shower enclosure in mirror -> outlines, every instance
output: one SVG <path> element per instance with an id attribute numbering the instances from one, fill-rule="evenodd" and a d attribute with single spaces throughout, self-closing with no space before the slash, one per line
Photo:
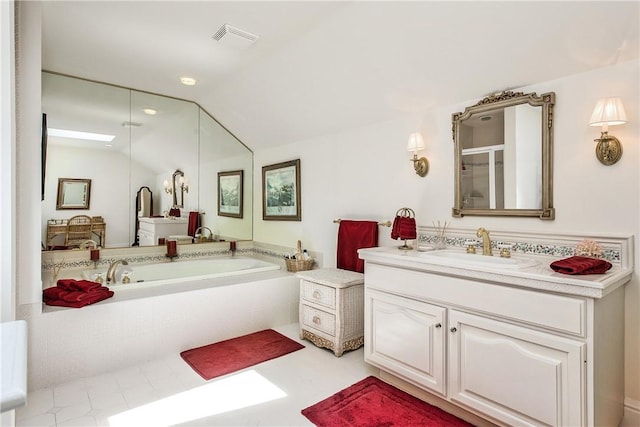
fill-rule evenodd
<path id="1" fill-rule="evenodd" d="M 467 215 L 502 216 L 531 216 L 543 219 L 554 219 L 554 210 L 552 200 L 552 149 L 554 92 L 541 95 L 507 92 L 485 98 L 473 106 L 466 108 L 464 112 L 452 114 L 455 151 L 455 179 L 453 217 L 461 217 Z"/>
<path id="2" fill-rule="evenodd" d="M 248 182 L 253 182 L 253 153 L 197 104 L 193 102 L 48 72 L 42 72 L 42 111 L 47 114 L 47 129 L 69 130 L 85 132 L 81 137 L 60 136 L 55 132 L 48 132 L 48 149 L 44 199 L 42 203 L 42 235 L 45 242 L 47 221 L 68 219 L 63 211 L 56 210 L 58 177 L 76 176 L 91 179 L 91 204 L 86 214 L 101 217 L 110 225 L 105 247 L 127 247 L 136 242 L 138 215 L 161 215 L 172 208 L 174 194 L 165 193 L 163 181 L 172 179 L 176 170 L 183 171 L 187 190 L 176 195 L 182 214 L 187 217 L 191 211 L 198 211 L 203 225 L 215 231 L 216 235 L 228 240 L 252 240 L 252 214 L 241 218 L 217 216 L 217 172 L 225 170 L 243 170 Z M 148 211 L 140 212 L 136 198 L 138 190 L 145 187 L 154 195 Z M 244 207 L 252 211 L 252 191 L 245 191 Z"/>

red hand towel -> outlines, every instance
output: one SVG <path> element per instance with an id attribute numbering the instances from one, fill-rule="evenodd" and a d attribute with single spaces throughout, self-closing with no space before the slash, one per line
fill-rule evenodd
<path id="1" fill-rule="evenodd" d="M 398 238 L 403 240 L 408 239 L 417 239 L 417 229 L 416 225 L 415 218 L 408 217 L 396 216 L 393 225 L 391 235 L 391 239 L 397 240 Z"/>
<path id="2" fill-rule="evenodd" d="M 64 279 L 59 279 L 57 282 L 57 287 L 65 290 L 72 291 L 78 291 L 87 292 L 102 287 L 99 283 L 91 281 L 86 280 Z"/>
<path id="3" fill-rule="evenodd" d="M 415 218 L 404 217 L 400 219 L 398 233 L 399 231 L 399 238 L 403 240 L 408 239 L 417 239 L 417 229 L 416 225 Z"/>
<path id="4" fill-rule="evenodd" d="M 400 216 L 396 216 L 394 219 L 391 232 L 391 238 L 395 240 L 397 240 L 399 237 L 399 228 Z"/>
<path id="5" fill-rule="evenodd" d="M 337 248 L 337 268 L 364 273 L 364 261 L 359 258 L 357 249 L 374 247 L 378 245 L 378 225 L 376 221 L 358 221 L 342 220 L 339 226 Z"/>
<path id="6" fill-rule="evenodd" d="M 191 211 L 193 212 L 189 212 L 188 223 L 188 235 L 195 238 L 195 234 L 196 230 L 200 227 L 200 217 L 198 212 L 196 211 Z"/>
<path id="7" fill-rule="evenodd" d="M 62 296 L 68 292 L 63 289 L 56 286 L 54 287 L 47 288 L 43 290 L 43 299 L 46 304 L 47 301 L 63 299 L 62 298 Z"/>
<path id="8" fill-rule="evenodd" d="M 580 256 L 574 256 L 564 259 L 555 261 L 550 264 L 550 268 L 559 273 L 573 275 L 596 274 L 602 274 L 612 268 L 612 264 L 605 260 Z"/>
<path id="9" fill-rule="evenodd" d="M 109 289 L 105 287 L 100 287 L 100 288 L 92 290 L 88 292 L 75 291 L 71 291 L 61 296 L 61 299 L 70 302 L 82 301 L 88 299 L 92 299 L 99 295 L 109 291 Z"/>
<path id="10" fill-rule="evenodd" d="M 114 292 L 105 287 L 93 291 L 88 293 L 84 293 L 84 297 L 79 300 L 73 300 L 73 295 L 82 292 L 71 292 L 55 287 L 44 289 L 43 292 L 43 300 L 45 304 L 53 306 L 61 306 L 74 308 L 78 308 L 98 302 L 113 296 Z"/>

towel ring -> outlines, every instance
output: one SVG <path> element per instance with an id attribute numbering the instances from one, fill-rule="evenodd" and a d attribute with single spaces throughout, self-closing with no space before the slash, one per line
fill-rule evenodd
<path id="1" fill-rule="evenodd" d="M 398 209 L 397 213 L 396 211 L 396 216 L 412 218 L 415 218 L 415 212 L 411 209 L 407 207 L 403 207 L 405 208 Z"/>

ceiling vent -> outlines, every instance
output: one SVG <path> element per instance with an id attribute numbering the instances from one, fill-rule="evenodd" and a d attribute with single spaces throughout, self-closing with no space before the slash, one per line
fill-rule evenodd
<path id="1" fill-rule="evenodd" d="M 253 34 L 232 26 L 228 24 L 224 24 L 212 37 L 222 45 L 238 49 L 245 49 L 249 47 L 258 40 L 259 37 Z"/>

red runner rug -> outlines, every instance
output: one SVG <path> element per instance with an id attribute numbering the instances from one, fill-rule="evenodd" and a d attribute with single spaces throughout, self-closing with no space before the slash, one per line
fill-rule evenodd
<path id="1" fill-rule="evenodd" d="M 436 427 L 467 427 L 472 425 L 438 408 L 416 398 L 376 378 L 371 376 L 302 411 L 302 414 L 318 427 L 346 427 L 350 426 L 365 427 L 369 426 L 400 427 Z"/>
<path id="2" fill-rule="evenodd" d="M 180 353 L 181 357 L 202 377 L 207 380 L 249 367 L 265 361 L 273 359 L 304 348 L 302 344 L 298 343 L 271 329 L 262 331 L 188 350 Z"/>

